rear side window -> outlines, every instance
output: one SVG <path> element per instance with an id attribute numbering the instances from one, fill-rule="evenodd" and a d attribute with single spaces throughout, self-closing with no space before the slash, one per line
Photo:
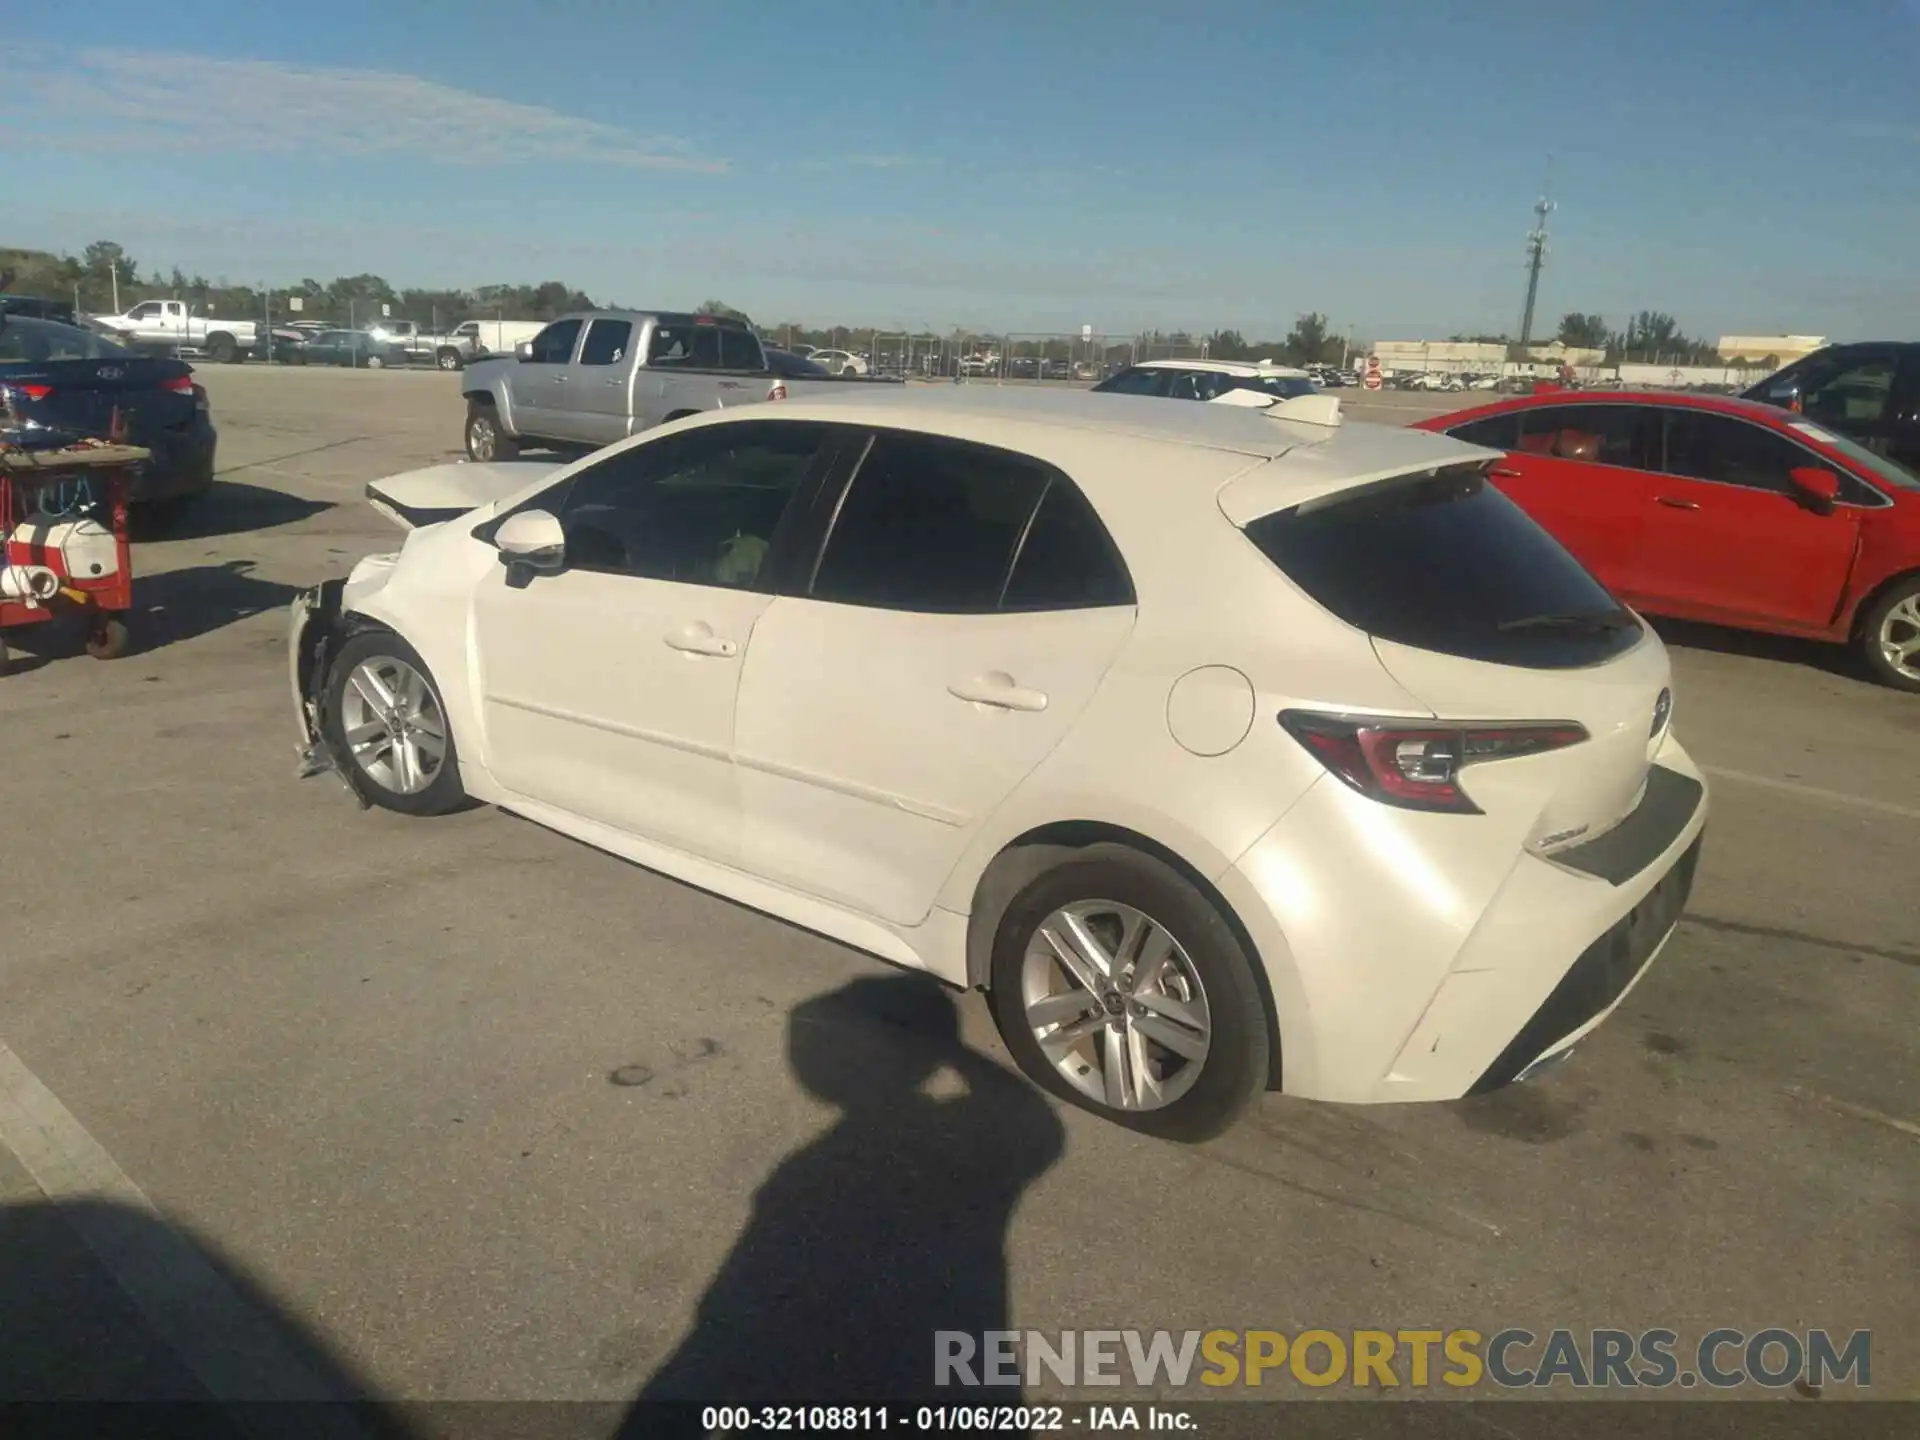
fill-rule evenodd
<path id="1" fill-rule="evenodd" d="M 878 434 L 843 496 L 815 574 L 811 596 L 822 601 L 935 613 L 978 613 L 998 610 L 1015 554 L 1051 478 L 1051 472 L 1031 460 L 991 448 L 935 437 L 885 432 Z"/>
<path id="2" fill-rule="evenodd" d="M 1275 397 L 1282 401 L 1319 393 L 1310 378 L 1305 376 L 1273 376 L 1269 375 L 1234 380 L 1228 388 L 1252 390 Z"/>
<path id="3" fill-rule="evenodd" d="M 1502 447 L 1559 459 L 1629 468 L 1650 468 L 1646 438 L 1652 428 L 1645 424 L 1646 408 L 1627 404 L 1534 406 L 1517 412 L 1522 429 L 1515 445 Z"/>
<path id="4" fill-rule="evenodd" d="M 763 368 L 763 357 L 758 343 L 751 334 L 742 330 L 726 329 L 719 332 L 721 368 L 740 370 L 757 370 Z"/>
<path id="5" fill-rule="evenodd" d="M 1093 387 L 1095 392 L 1165 397 L 1169 380 L 1173 372 L 1156 369 L 1127 369 Z"/>
<path id="6" fill-rule="evenodd" d="M 1026 611 L 1089 608 L 1133 604 L 1133 588 L 1115 545 L 1083 495 L 1065 477 L 1055 476 L 1047 487 L 1018 552 L 1001 603 L 1001 609 Z"/>
<path id="7" fill-rule="evenodd" d="M 1341 620 L 1379 639 L 1474 660 L 1548 670 L 1595 664 L 1630 649 L 1641 638 L 1638 622 L 1554 539 L 1487 481 L 1476 465 L 1405 477 L 1263 517 L 1246 526 L 1246 533 L 1263 554 L 1315 601 Z"/>
<path id="8" fill-rule="evenodd" d="M 1506 451 L 1517 449 L 1521 431 L 1521 415 L 1515 411 L 1491 416 L 1451 428 L 1444 433 L 1463 442 Z"/>

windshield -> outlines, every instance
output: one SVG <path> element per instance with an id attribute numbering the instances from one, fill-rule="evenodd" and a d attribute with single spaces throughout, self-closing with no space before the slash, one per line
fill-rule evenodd
<path id="1" fill-rule="evenodd" d="M 90 331 L 54 322 L 15 315 L 8 317 L 0 330 L 0 364 L 41 364 L 54 361 L 106 359 L 131 353 L 123 347 Z"/>
<path id="2" fill-rule="evenodd" d="M 1876 453 L 1855 441 L 1837 434 L 1809 421 L 1794 421 L 1792 427 L 1796 432 L 1836 450 L 1870 476 L 1898 489 L 1920 490 L 1920 477 L 1890 458 Z"/>

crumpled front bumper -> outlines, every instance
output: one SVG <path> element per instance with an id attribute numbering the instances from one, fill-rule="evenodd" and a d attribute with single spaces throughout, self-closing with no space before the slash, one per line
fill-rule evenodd
<path id="1" fill-rule="evenodd" d="M 338 776 L 364 809 L 372 804 L 357 783 L 357 769 L 328 742 L 323 721 L 327 681 L 334 654 L 348 633 L 342 619 L 345 581 L 335 578 L 298 594 L 290 604 L 288 644 L 289 677 L 300 730 L 298 777 L 303 779 L 330 772 Z"/>

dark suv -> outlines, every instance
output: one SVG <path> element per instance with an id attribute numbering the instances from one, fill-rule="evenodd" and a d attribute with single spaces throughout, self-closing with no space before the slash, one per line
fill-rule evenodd
<path id="1" fill-rule="evenodd" d="M 1792 410 L 1920 473 L 1920 342 L 1865 342 L 1825 347 L 1793 363 L 1744 392 L 1744 397 Z"/>

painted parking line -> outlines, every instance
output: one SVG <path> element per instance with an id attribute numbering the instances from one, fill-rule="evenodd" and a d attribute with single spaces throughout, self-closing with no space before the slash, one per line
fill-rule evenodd
<path id="1" fill-rule="evenodd" d="M 4 1043 L 0 1043 L 0 1143 L 15 1156 L 50 1202 L 94 1202 L 73 1210 L 72 1228 L 164 1344 L 176 1354 L 214 1401 L 243 1408 L 250 1402 L 325 1402 L 356 1398 L 339 1394 L 278 1339 L 273 1321 L 233 1289 L 192 1241 L 167 1223 L 153 1203 L 71 1113 Z M 368 1433 L 345 1409 L 315 1407 L 302 1415 L 302 1430 L 349 1440 L 364 1440 Z M 244 1426 L 262 1417 L 240 1408 L 234 1418 Z M 142 1218 L 130 1224 L 128 1211 Z"/>
<path id="2" fill-rule="evenodd" d="M 1896 803 L 1734 769 L 1708 766 L 1702 768 L 1707 775 L 1713 778 L 1775 791 L 1825 803 L 1864 810 L 1920 822 L 1920 809 Z"/>

